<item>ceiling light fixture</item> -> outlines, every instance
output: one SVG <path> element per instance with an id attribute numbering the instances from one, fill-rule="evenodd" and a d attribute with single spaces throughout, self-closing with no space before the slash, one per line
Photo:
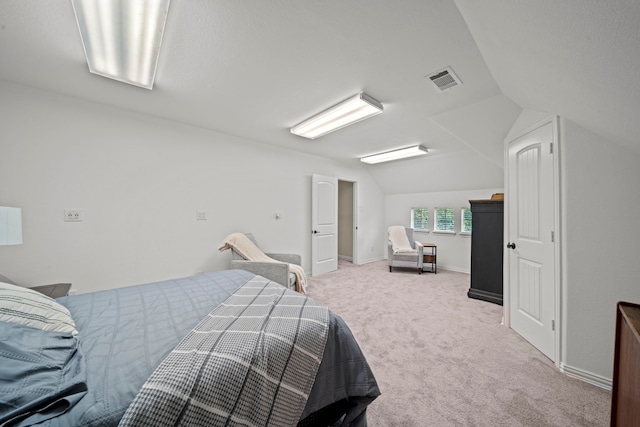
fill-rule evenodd
<path id="1" fill-rule="evenodd" d="M 311 139 L 315 139 L 334 131 L 368 118 L 383 112 L 383 107 L 381 103 L 373 98 L 364 93 L 359 93 L 324 111 L 304 121 L 290 129 L 291 133 L 300 136 Z"/>
<path id="2" fill-rule="evenodd" d="M 73 6 L 90 72 L 109 78 L 148 89 L 152 89 L 170 0 L 72 0 Z"/>
<path id="3" fill-rule="evenodd" d="M 360 159 L 361 161 L 369 164 L 373 164 L 390 161 L 406 158 L 417 156 L 424 155 L 428 153 L 428 149 L 422 146 L 419 145 L 396 150 L 390 151 L 368 156 L 363 157 Z"/>

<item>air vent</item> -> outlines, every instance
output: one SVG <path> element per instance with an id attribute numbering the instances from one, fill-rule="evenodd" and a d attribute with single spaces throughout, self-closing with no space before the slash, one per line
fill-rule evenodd
<path id="1" fill-rule="evenodd" d="M 451 68 L 448 67 L 431 75 L 427 76 L 430 81 L 434 84 L 435 88 L 438 92 L 441 92 L 462 84 L 461 80 L 456 76 Z"/>

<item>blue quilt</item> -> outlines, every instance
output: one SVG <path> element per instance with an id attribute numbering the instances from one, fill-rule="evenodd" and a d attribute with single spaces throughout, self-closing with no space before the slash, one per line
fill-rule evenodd
<path id="1" fill-rule="evenodd" d="M 0 321 L 0 426 L 26 426 L 52 419 L 66 412 L 85 396 L 87 390 L 85 366 L 82 354 L 78 348 L 78 340 L 69 333 L 45 331 L 31 327 Z"/>
<path id="2" fill-rule="evenodd" d="M 79 332 L 77 336 L 79 354 L 84 356 L 87 389 L 86 394 L 63 414 L 37 425 L 56 427 L 87 426 L 117 426 L 124 413 L 145 382 L 170 351 L 211 311 L 253 277 L 252 273 L 240 270 L 227 270 L 184 278 L 66 297 L 56 300 L 69 309 Z M 301 425 L 316 425 L 314 420 L 340 417 L 344 426 L 366 426 L 366 406 L 380 394 L 374 377 L 351 332 L 338 316 L 330 313 L 329 330 L 325 352 L 312 389 L 301 417 Z"/>
<path id="3" fill-rule="evenodd" d="M 57 300 L 69 309 L 79 332 L 80 347 L 85 355 L 89 390 L 86 396 L 65 415 L 42 425 L 61 426 L 116 426 L 127 408 L 146 380 L 165 357 L 196 324 L 208 313 L 255 275 L 243 271 L 232 270 L 223 272 L 202 274 L 190 277 L 61 298 Z"/>

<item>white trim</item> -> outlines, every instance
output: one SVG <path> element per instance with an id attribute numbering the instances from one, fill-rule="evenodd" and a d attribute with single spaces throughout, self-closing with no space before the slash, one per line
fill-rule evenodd
<path id="1" fill-rule="evenodd" d="M 355 264 L 357 264 L 358 256 L 358 226 L 359 218 L 358 214 L 359 210 L 358 198 L 358 181 L 350 181 L 342 180 L 348 182 L 352 182 L 353 209 L 352 216 L 353 237 L 352 242 L 352 257 L 350 261 Z"/>
<path id="2" fill-rule="evenodd" d="M 507 239 L 509 235 L 509 192 L 507 191 L 509 182 L 509 142 L 516 138 L 505 138 L 504 141 L 503 155 L 504 175 L 503 180 L 505 188 L 503 199 L 503 219 L 504 223 L 503 228 L 504 236 L 503 240 Z M 510 328 L 510 283 L 509 276 L 510 272 L 509 267 L 509 253 L 503 249 L 503 316 L 502 323 L 505 327 Z M 502 244 L 506 244 L 504 240 Z"/>
<path id="3" fill-rule="evenodd" d="M 360 260 L 359 264 L 366 264 L 384 260 L 388 259 L 385 257 L 377 257 L 375 258 L 371 258 Z"/>
<path id="4" fill-rule="evenodd" d="M 567 365 L 561 362 L 558 368 L 567 375 L 571 377 L 576 378 L 585 382 L 596 386 L 604 389 L 610 391 L 612 390 L 612 380 L 608 378 L 595 374 Z"/>
<path id="5" fill-rule="evenodd" d="M 468 274 L 470 274 L 470 270 L 468 269 L 459 268 L 445 265 L 437 264 L 437 271 L 444 270 L 461 273 Z"/>
<path id="6" fill-rule="evenodd" d="M 438 262 L 437 267 L 437 271 L 444 270 L 466 274 L 470 274 L 470 270 L 446 265 L 439 264 Z M 384 257 L 385 258 L 373 258 L 361 260 L 359 265 L 367 264 L 385 260 L 388 258 Z M 423 274 L 429 274 L 428 270 L 427 272 Z"/>
<path id="7" fill-rule="evenodd" d="M 555 309 L 556 317 L 556 366 L 563 362 L 562 342 L 563 332 L 563 323 L 562 318 L 563 312 L 562 308 L 563 304 L 562 293 L 563 288 L 562 275 L 562 259 L 561 255 L 562 251 L 561 206 L 561 182 L 560 165 L 561 147 L 559 123 L 559 116 L 552 116 L 551 121 L 552 121 L 554 136 L 553 155 L 555 179 L 554 186 L 554 203 L 555 207 L 554 218 L 554 240 L 556 244 L 555 249 L 555 263 L 556 305 Z"/>
<path id="8" fill-rule="evenodd" d="M 338 255 L 338 259 L 350 262 L 353 262 L 353 257 L 346 256 L 342 255 Z"/>

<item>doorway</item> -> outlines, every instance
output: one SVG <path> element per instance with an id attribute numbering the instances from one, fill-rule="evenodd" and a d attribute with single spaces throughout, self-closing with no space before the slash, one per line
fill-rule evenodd
<path id="1" fill-rule="evenodd" d="M 355 188 L 356 184 L 355 182 L 339 180 L 338 183 L 338 259 L 352 263 L 356 260 L 356 241 L 355 208 Z"/>
<path id="2" fill-rule="evenodd" d="M 339 245 L 342 249 L 342 256 L 353 263 L 357 263 L 357 182 L 339 180 L 335 177 L 313 174 L 312 179 L 311 236 L 311 275 L 316 276 L 338 269 Z"/>

